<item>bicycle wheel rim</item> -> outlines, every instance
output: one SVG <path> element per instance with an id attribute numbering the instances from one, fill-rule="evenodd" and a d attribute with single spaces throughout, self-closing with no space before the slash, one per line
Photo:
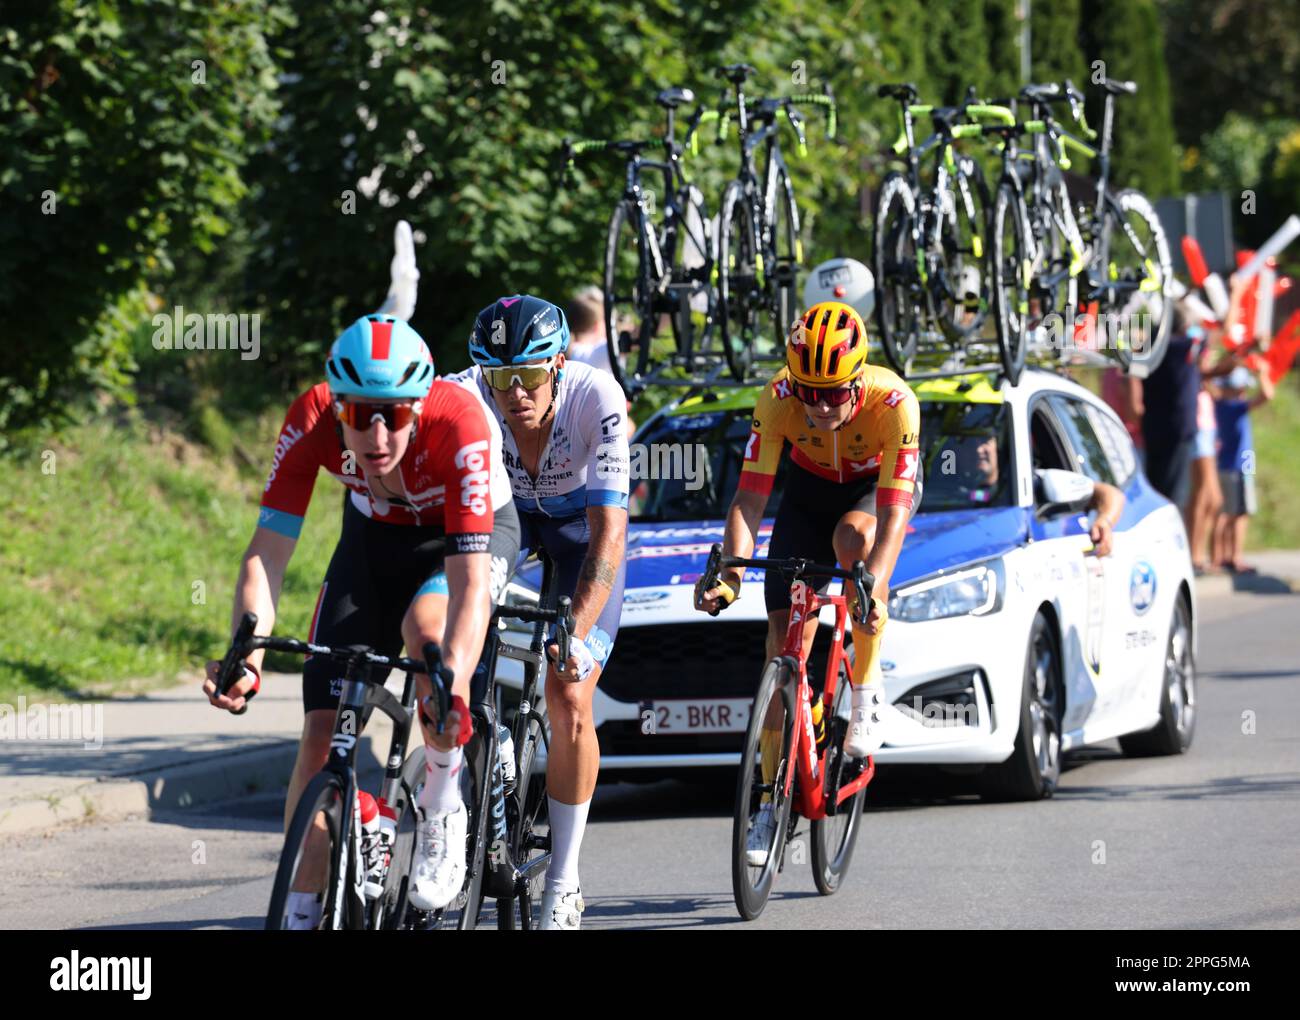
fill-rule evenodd
<path id="1" fill-rule="evenodd" d="M 700 354 L 708 352 L 712 342 L 716 311 L 716 297 L 711 281 L 713 263 L 707 213 L 696 191 L 689 186 L 678 191 L 677 201 L 681 214 L 675 227 L 670 228 L 668 254 L 675 283 L 692 283 L 695 288 L 688 302 L 687 321 L 683 321 L 682 313 L 679 306 L 669 315 L 679 354 Z"/>
<path id="2" fill-rule="evenodd" d="M 1112 281 L 1117 277 L 1127 283 L 1141 281 L 1154 289 L 1143 291 L 1139 282 L 1137 288 L 1111 292 L 1106 310 L 1110 313 L 1106 326 L 1108 346 L 1125 371 L 1130 371 L 1134 363 L 1141 364 L 1146 374 L 1158 366 L 1167 348 L 1173 316 L 1172 302 L 1166 293 L 1172 269 L 1168 243 L 1161 224 L 1148 200 L 1138 192 L 1127 190 L 1115 197 L 1122 216 L 1109 206 L 1106 211 L 1106 232 L 1109 238 L 1110 264 L 1102 269 Z"/>
<path id="3" fill-rule="evenodd" d="M 719 252 L 719 315 L 725 356 L 732 375 L 739 382 L 744 382 L 751 366 L 757 330 L 758 299 L 756 270 L 757 265 L 751 213 L 741 188 L 734 184 L 728 190 L 724 199 L 721 218 Z"/>
<path id="4" fill-rule="evenodd" d="M 840 887 L 849 867 L 861 823 L 862 807 L 866 792 L 865 787 L 838 807 L 836 814 L 811 824 L 812 865 L 815 884 L 822 895 L 831 895 Z M 843 662 L 829 721 L 832 737 L 831 752 L 827 757 L 827 772 L 843 766 L 841 748 L 851 700 L 850 659 Z"/>
<path id="5" fill-rule="evenodd" d="M 281 854 L 265 924 L 266 930 L 286 930 L 289 926 L 289 894 L 299 881 L 304 864 L 311 865 L 305 854 L 309 830 L 317 831 L 316 863 L 324 868 L 304 884 L 319 887 L 321 912 L 317 930 L 338 930 L 349 927 L 347 857 L 344 843 L 345 798 L 342 783 L 333 773 L 320 773 L 312 779 L 304 790 L 292 818 Z"/>
<path id="6" fill-rule="evenodd" d="M 540 923 L 540 910 L 546 871 L 550 861 L 550 836 L 545 772 L 536 768 L 538 753 L 544 746 L 543 727 L 534 719 L 528 723 L 517 769 L 517 786 L 507 807 L 512 824 L 511 847 L 512 859 L 520 875 L 517 894 L 512 903 L 498 900 L 498 928 L 534 930 Z"/>
<path id="7" fill-rule="evenodd" d="M 733 893 L 738 910 L 744 919 L 753 920 L 761 914 L 768 900 L 775 877 L 781 865 L 793 797 L 793 783 L 788 794 L 784 793 L 785 777 L 795 764 L 792 755 L 794 739 L 793 693 L 794 679 L 786 662 L 778 659 L 768 663 L 754 701 L 738 774 L 733 822 L 732 859 Z M 760 752 L 760 737 L 768 707 L 776 699 L 780 699 L 782 743 L 771 793 L 774 815 L 773 835 L 767 849 L 766 861 L 760 866 L 749 865 L 747 846 L 753 818 L 761 803 L 763 785 Z"/>
<path id="8" fill-rule="evenodd" d="M 916 314 L 917 304 L 916 253 L 914 235 L 914 203 L 908 202 L 909 186 L 901 175 L 892 175 L 882 184 L 874 221 L 873 256 L 877 290 L 877 321 L 880 329 L 882 350 L 891 369 L 904 376 L 917 349 L 919 320 Z"/>
<path id="9" fill-rule="evenodd" d="M 773 283 L 774 295 L 773 317 L 775 352 L 783 352 L 792 323 L 799 313 L 798 274 L 800 267 L 800 247 L 798 243 L 798 216 L 791 184 L 788 175 L 782 172 L 777 176 L 774 206 L 771 219 L 775 260 Z"/>
<path id="10" fill-rule="evenodd" d="M 951 182 L 951 208 L 941 211 L 940 247 L 943 259 L 944 273 L 950 292 L 942 295 L 940 300 L 942 327 L 951 338 L 961 340 L 976 335 L 987 318 L 989 278 L 984 246 L 987 238 L 988 206 L 987 189 L 975 163 L 970 171 L 954 175 Z"/>
<path id="11" fill-rule="evenodd" d="M 650 356 L 650 336 L 653 318 L 641 263 L 641 246 L 636 219 L 629 204 L 620 202 L 614 209 L 608 226 L 603 277 L 606 336 L 611 372 L 629 396 L 638 378 L 645 372 Z"/>
<path id="12" fill-rule="evenodd" d="M 1025 361 L 1028 306 L 1028 291 L 1023 219 L 1018 196 L 1012 186 L 1005 184 L 1000 187 L 995 203 L 991 233 L 994 267 L 994 299 L 999 353 L 1004 373 L 1013 385 L 1017 383 Z"/>

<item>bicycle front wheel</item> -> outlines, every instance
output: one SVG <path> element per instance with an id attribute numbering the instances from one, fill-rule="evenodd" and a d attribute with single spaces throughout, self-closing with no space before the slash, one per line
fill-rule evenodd
<path id="1" fill-rule="evenodd" d="M 682 217 L 671 229 L 671 242 L 664 245 L 664 251 L 670 255 L 674 283 L 690 285 L 689 295 L 684 307 L 680 301 L 675 305 L 670 319 L 678 353 L 689 356 L 709 352 L 716 315 L 716 298 L 712 282 L 714 247 L 711 226 L 700 189 L 692 184 L 679 189 L 676 200 Z"/>
<path id="2" fill-rule="evenodd" d="M 943 207 L 939 211 L 939 245 L 944 272 L 943 289 L 938 301 L 938 311 L 944 331 L 953 340 L 960 341 L 976 335 L 986 321 L 989 284 L 986 255 L 989 196 L 987 187 L 978 164 L 968 157 L 960 157 L 956 173 L 950 180 L 951 191 L 945 193 Z"/>
<path id="3" fill-rule="evenodd" d="M 300 797 L 287 833 L 275 879 L 265 924 L 267 930 L 301 929 L 304 917 L 291 914 L 291 892 L 315 892 L 321 907 L 316 930 L 339 930 L 361 928 L 363 921 L 356 910 L 353 870 L 360 862 L 349 862 L 350 807 L 340 778 L 331 772 L 320 772 L 310 781 Z"/>
<path id="4" fill-rule="evenodd" d="M 655 321 L 644 240 L 640 235 L 642 221 L 637 207 L 628 202 L 620 202 L 612 213 L 607 233 L 603 280 L 607 346 L 612 373 L 627 394 L 632 395 L 635 381 L 648 372 Z"/>
<path id="5" fill-rule="evenodd" d="M 924 298 L 916 245 L 916 201 L 909 183 L 901 173 L 893 172 L 885 178 L 878 193 L 873 224 L 873 267 L 877 292 L 877 320 L 880 331 L 882 349 L 889 367 L 905 377 L 918 345 Z"/>
<path id="6" fill-rule="evenodd" d="M 840 887 L 847 872 L 861 826 L 863 804 L 866 792 L 866 786 L 838 807 L 836 814 L 811 822 L 812 864 L 814 882 L 821 895 L 831 895 Z M 842 663 L 829 723 L 831 738 L 830 752 L 827 756 L 825 774 L 829 788 L 829 777 L 852 767 L 843 757 L 842 746 L 848 723 L 851 701 L 851 654 Z"/>
<path id="7" fill-rule="evenodd" d="M 792 803 L 793 782 L 786 793 L 786 780 L 794 766 L 793 753 L 795 727 L 794 700 L 795 677 L 787 659 L 781 658 L 771 660 L 764 671 L 752 709 L 738 773 L 733 824 L 732 859 L 733 892 L 737 907 L 744 920 L 753 920 L 761 914 L 769 898 L 774 879 L 782 864 Z M 768 733 L 768 762 L 765 770 L 763 750 L 765 725 Z M 779 738 L 779 751 L 774 752 Z"/>
<path id="8" fill-rule="evenodd" d="M 1159 218 L 1149 200 L 1137 190 L 1125 190 L 1116 194 L 1114 203 L 1107 205 L 1103 229 L 1109 245 L 1109 265 L 1104 268 L 1108 278 L 1104 283 L 1106 299 L 1102 305 L 1108 345 L 1126 374 L 1139 365 L 1144 376 L 1160 365 L 1168 346 L 1173 316 L 1172 301 L 1168 295 L 1168 285 L 1173 276 L 1169 245 Z"/>
<path id="9" fill-rule="evenodd" d="M 540 912 L 546 873 L 550 863 L 551 853 L 546 776 L 540 760 L 549 739 L 544 704 L 535 708 L 540 718 L 531 718 L 526 726 L 523 744 L 520 749 L 515 790 L 507 802 L 508 819 L 511 823 L 511 856 L 519 875 L 514 903 L 498 900 L 498 928 L 532 930 L 540 926 Z"/>
<path id="10" fill-rule="evenodd" d="M 784 350 L 793 321 L 800 313 L 800 298 L 798 292 L 798 275 L 802 258 L 802 248 L 799 235 L 799 218 L 792 184 L 783 167 L 774 177 L 775 188 L 769 197 L 768 214 L 772 232 L 772 247 L 775 257 L 775 264 L 773 268 L 775 353 L 780 354 Z"/>
<path id="11" fill-rule="evenodd" d="M 992 295 L 1000 359 L 1004 373 L 1013 386 L 1017 383 L 1025 363 L 1027 350 L 1027 321 L 1029 309 L 1028 277 L 1029 263 L 1025 209 L 1017 188 L 1005 178 L 999 186 L 994 204 L 990 230 L 992 246 Z"/>
<path id="12" fill-rule="evenodd" d="M 725 191 L 720 218 L 719 259 L 719 315 L 724 351 L 730 371 L 737 382 L 745 382 L 753 361 L 762 301 L 752 207 L 743 187 L 734 180 Z"/>

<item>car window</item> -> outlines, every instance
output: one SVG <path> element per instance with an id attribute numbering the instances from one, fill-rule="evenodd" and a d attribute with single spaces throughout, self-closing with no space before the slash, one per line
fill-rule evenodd
<path id="1" fill-rule="evenodd" d="M 1087 405 L 1086 412 L 1111 464 L 1116 483 L 1122 486 L 1127 485 L 1136 471 L 1137 464 L 1132 442 L 1128 432 L 1121 424 L 1092 405 Z"/>
<path id="2" fill-rule="evenodd" d="M 1049 398 L 1073 448 L 1074 462 L 1071 467 L 1095 481 L 1115 484 L 1115 475 L 1102 443 L 1098 437 L 1088 413 L 1089 408 L 1085 401 L 1057 394 Z"/>
<path id="3" fill-rule="evenodd" d="M 1074 470 L 1074 465 L 1067 451 L 1065 442 L 1058 429 L 1055 416 L 1050 413 L 1045 403 L 1039 402 L 1032 411 L 1030 436 L 1031 440 L 1032 469 L 1036 471 L 1044 469 Z"/>
<path id="4" fill-rule="evenodd" d="M 1010 411 L 1004 404 L 974 402 L 921 400 L 920 441 L 923 453 L 923 496 L 918 512 L 939 512 L 985 506 L 1009 506 L 1014 496 L 1011 446 Z"/>

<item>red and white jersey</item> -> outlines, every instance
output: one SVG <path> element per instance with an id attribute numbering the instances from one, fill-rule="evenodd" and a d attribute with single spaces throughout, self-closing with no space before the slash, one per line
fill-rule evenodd
<path id="1" fill-rule="evenodd" d="M 424 399 L 415 436 L 398 466 L 400 496 L 377 495 L 370 486 L 358 458 L 344 448 L 327 383 L 319 383 L 300 396 L 289 409 L 274 450 L 271 467 L 261 503 L 259 525 L 296 539 L 311 498 L 318 471 L 322 468 L 350 490 L 352 502 L 360 512 L 376 520 L 397 525 L 440 525 L 449 536 L 457 536 L 456 551 L 484 551 L 494 522 L 492 493 L 493 455 L 491 432 L 481 403 L 461 386 L 437 379 Z"/>

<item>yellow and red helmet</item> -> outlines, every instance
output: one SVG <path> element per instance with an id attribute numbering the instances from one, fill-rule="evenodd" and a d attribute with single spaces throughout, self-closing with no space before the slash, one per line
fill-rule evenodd
<path id="1" fill-rule="evenodd" d="M 842 302 L 826 301 L 814 305 L 792 326 L 787 347 L 787 363 L 790 374 L 796 382 L 815 387 L 836 387 L 845 385 L 860 376 L 867 362 L 867 335 L 864 323 L 854 308 Z"/>

